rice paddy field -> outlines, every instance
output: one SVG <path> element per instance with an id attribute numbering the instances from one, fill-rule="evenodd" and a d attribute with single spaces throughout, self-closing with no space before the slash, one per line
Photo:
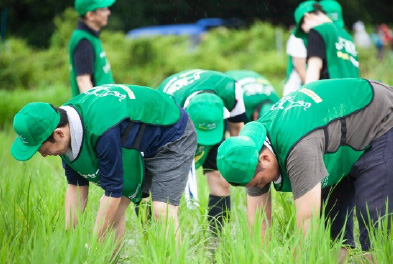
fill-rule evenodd
<path id="1" fill-rule="evenodd" d="M 145 216 L 147 210 L 143 208 L 140 218 L 135 214 L 133 204 L 127 209 L 125 238 L 118 251 L 111 232 L 103 243 L 98 243 L 93 233 L 94 224 L 103 190 L 90 184 L 89 198 L 85 213 L 79 216 L 75 230 L 65 231 L 64 208 L 64 196 L 67 185 L 59 156 L 43 158 L 38 154 L 26 162 L 18 162 L 11 157 L 10 148 L 15 136 L 11 126 L 12 117 L 26 103 L 36 101 L 52 102 L 56 107 L 70 97 L 68 84 L 67 58 L 63 56 L 59 60 L 49 59 L 60 53 L 54 47 L 52 51 L 34 53 L 32 60 L 43 64 L 40 73 L 41 83 L 32 80 L 16 87 L 12 80 L 21 80 L 21 76 L 3 72 L 10 77 L 9 88 L 0 90 L 0 263 L 37 263 L 41 264 L 68 263 L 224 263 L 336 263 L 371 263 L 360 249 L 350 249 L 347 259 L 339 260 L 340 249 L 343 245 L 342 238 L 331 242 L 329 230 L 319 218 L 315 219 L 306 237 L 296 228 L 294 204 L 292 194 L 272 192 L 273 201 L 272 224 L 265 236 L 261 237 L 262 216 L 258 217 L 253 227 L 249 231 L 246 214 L 246 194 L 244 188 L 231 188 L 232 210 L 230 220 L 223 226 L 221 234 L 210 233 L 207 219 L 208 187 L 204 176 L 198 171 L 199 208 L 189 210 L 183 198 L 179 207 L 180 237 L 167 221 L 148 221 Z M 278 56 L 274 50 L 270 52 L 257 52 L 265 49 L 264 45 L 251 45 L 250 36 L 258 38 L 268 32 L 274 38 L 274 31 L 264 25 L 257 25 L 248 32 L 217 32 L 207 38 L 200 51 L 184 55 L 187 60 L 163 56 L 169 53 L 180 57 L 177 46 L 164 42 L 166 48 L 143 42 L 129 45 L 130 55 L 123 58 L 125 48 L 117 48 L 123 36 L 114 37 L 112 50 L 109 36 L 106 43 L 116 78 L 122 82 L 146 85 L 154 87 L 167 75 L 188 68 L 202 68 L 226 71 L 233 67 L 241 69 L 253 69 L 265 75 L 281 93 L 285 69 L 285 56 Z M 393 86 L 392 68 L 393 60 L 391 54 L 382 63 L 376 60 L 372 51 L 360 52 L 361 72 L 362 77 L 379 80 Z M 393 263 L 393 236 L 386 236 L 386 219 L 379 225 L 371 228 L 375 231 L 371 237 L 372 249 L 371 253 L 374 263 Z M 131 68 L 129 57 L 134 59 L 139 57 L 142 65 Z M 14 66 L 15 60 L 10 57 L 9 64 L 13 74 L 21 74 Z M 19 56 L 26 59 L 32 51 L 13 45 L 26 52 Z M 56 79 L 62 80 L 62 86 L 42 81 Z M 33 76 L 26 70 L 26 78 Z M 14 56 L 18 52 L 10 52 L 9 56 Z M 179 65 L 179 60 L 188 66 Z M 358 228 L 354 232 L 358 239 Z M 227 45 L 227 49 L 223 49 L 223 43 Z M 250 43 L 247 49 L 245 43 Z"/>
<path id="2" fill-rule="evenodd" d="M 97 243 L 93 233 L 93 228 L 100 198 L 103 192 L 99 187 L 91 185 L 89 193 L 89 200 L 84 214 L 80 215 L 77 227 L 73 230 L 65 231 L 64 210 L 64 195 L 67 184 L 59 157 L 42 158 L 39 154 L 26 162 L 18 162 L 10 156 L 10 147 L 14 138 L 14 133 L 9 127 L 0 132 L 0 259 L 0 263 L 296 263 L 337 263 L 342 240 L 331 242 L 329 235 L 329 228 L 325 229 L 321 220 L 316 220 L 305 239 L 295 227 L 293 199 L 290 194 L 281 194 L 273 191 L 273 208 L 272 225 L 263 239 L 260 235 L 262 217 L 258 217 L 250 235 L 246 215 L 246 197 L 244 188 L 231 188 L 232 209 L 230 221 L 225 224 L 220 234 L 215 235 L 210 232 L 206 218 L 207 208 L 208 188 L 204 176 L 198 172 L 198 190 L 200 198 L 200 206 L 196 209 L 188 209 L 183 199 L 179 209 L 181 235 L 179 239 L 168 221 L 146 221 L 143 212 L 139 218 L 135 214 L 133 204 L 126 211 L 126 233 L 124 242 L 119 251 L 115 252 L 116 245 L 111 232 L 104 243 Z M 379 228 L 372 238 L 373 256 L 376 263 L 393 263 L 393 237 L 387 238 L 384 228 Z M 364 256 L 365 253 L 357 249 L 349 249 L 349 256 L 343 263 L 369 263 Z"/>

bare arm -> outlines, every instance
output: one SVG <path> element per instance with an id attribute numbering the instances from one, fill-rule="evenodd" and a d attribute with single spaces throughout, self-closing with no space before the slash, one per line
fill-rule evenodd
<path id="1" fill-rule="evenodd" d="M 240 131 L 243 127 L 244 126 L 244 122 L 236 123 L 228 122 L 229 126 L 230 137 L 231 136 L 238 136 L 240 132 Z"/>
<path id="2" fill-rule="evenodd" d="M 95 224 L 94 231 L 99 233 L 98 234 L 98 239 L 102 238 L 105 234 L 106 230 L 113 224 L 114 217 L 119 206 L 121 199 L 121 197 L 116 198 L 110 197 L 103 195 L 100 201 L 100 208 L 99 208 Z"/>
<path id="3" fill-rule="evenodd" d="M 66 191 L 65 200 L 65 228 L 66 230 L 70 229 L 71 226 L 74 227 L 77 225 L 77 214 L 79 213 L 83 213 L 87 202 L 88 194 L 88 186 L 81 186 L 73 185 L 69 184 Z"/>
<path id="4" fill-rule="evenodd" d="M 306 77 L 306 60 L 307 59 L 303 58 L 292 57 L 292 60 L 294 64 L 295 69 L 299 76 L 300 76 L 302 84 L 303 83 L 305 83 Z"/>
<path id="5" fill-rule="evenodd" d="M 297 215 L 297 225 L 299 229 L 304 228 L 304 234 L 307 233 L 311 223 L 312 217 L 319 216 L 319 213 L 321 205 L 321 183 L 319 183 L 305 194 L 299 198 L 295 199 L 295 204 Z"/>
<path id="6" fill-rule="evenodd" d="M 93 87 L 93 83 L 91 81 L 91 75 L 89 74 L 85 74 L 81 75 L 78 75 L 76 78 L 77 83 L 80 93 L 84 93 L 85 92 Z"/>
<path id="7" fill-rule="evenodd" d="M 320 73 L 323 65 L 323 61 L 321 58 L 317 57 L 310 57 L 308 60 L 308 65 L 306 73 L 306 77 L 305 84 L 316 81 L 320 79 Z"/>
<path id="8" fill-rule="evenodd" d="M 253 224 L 254 224 L 256 215 L 259 210 L 263 218 L 261 233 L 262 231 L 262 238 L 264 238 L 267 227 L 271 226 L 271 196 L 270 191 L 260 196 L 251 196 L 247 195 L 247 210 L 248 222 L 250 231 Z M 266 216 L 266 218 L 264 218 L 264 213 Z"/>

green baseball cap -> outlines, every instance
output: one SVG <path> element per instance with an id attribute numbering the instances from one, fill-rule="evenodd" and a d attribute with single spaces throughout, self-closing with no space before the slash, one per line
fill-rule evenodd
<path id="1" fill-rule="evenodd" d="M 111 6 L 117 0 L 75 0 L 75 9 L 78 13 L 81 16 L 85 15 L 88 11 L 92 11 L 97 9 L 99 8 L 103 8 Z"/>
<path id="2" fill-rule="evenodd" d="M 217 160 L 217 165 L 218 169 L 227 182 L 233 185 L 239 185 L 244 186 L 250 182 L 253 178 L 258 164 L 259 154 L 265 140 L 267 133 L 266 129 L 263 124 L 256 122 L 250 122 L 244 126 L 238 137 L 230 137 L 223 142 L 218 149 Z"/>
<path id="3" fill-rule="evenodd" d="M 301 21 L 305 13 L 306 13 L 310 12 L 314 10 L 314 4 L 318 3 L 315 1 L 304 1 L 306 2 L 302 2 L 296 9 L 294 13 L 295 23 L 296 21 L 296 26 L 294 31 L 294 35 L 299 38 L 307 38 L 307 34 L 301 29 Z"/>
<path id="4" fill-rule="evenodd" d="M 29 103 L 24 107 L 15 115 L 13 123 L 14 129 L 18 136 L 15 140 L 11 148 L 11 152 L 14 158 L 18 160 L 23 161 L 30 159 L 37 151 L 45 140 L 51 135 L 58 125 L 60 121 L 60 114 L 54 110 L 50 104 L 46 103 Z"/>
<path id="5" fill-rule="evenodd" d="M 222 140 L 224 132 L 224 104 L 221 98 L 215 94 L 209 93 L 201 93 L 196 95 L 191 99 L 189 104 L 186 109 L 187 112 L 190 118 L 193 122 L 196 129 L 197 135 L 197 140 L 198 144 L 205 145 L 214 145 L 218 143 Z"/>
<path id="6" fill-rule="evenodd" d="M 344 27 L 344 24 L 342 12 L 342 8 L 340 4 L 336 1 L 332 0 L 323 0 L 318 3 L 322 6 L 322 8 L 326 13 L 329 18 L 338 26 L 342 28 Z"/>

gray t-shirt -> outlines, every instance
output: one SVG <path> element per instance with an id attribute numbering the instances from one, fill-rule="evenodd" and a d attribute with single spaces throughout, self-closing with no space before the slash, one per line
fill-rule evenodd
<path id="1" fill-rule="evenodd" d="M 286 166 L 295 200 L 310 190 L 324 178 L 328 175 L 323 159 L 323 154 L 327 152 L 335 152 L 340 145 L 342 133 L 341 132 L 341 120 L 335 120 L 326 127 L 328 138 L 328 145 L 326 149 L 325 144 L 325 133 L 323 129 L 317 129 L 299 141 L 289 154 L 287 161 Z M 373 100 L 368 107 L 345 118 L 347 131 L 346 136 L 346 144 L 355 149 L 363 149 L 373 141 L 388 132 L 393 126 L 393 88 L 374 81 L 370 81 L 375 91 Z M 246 191 L 252 196 L 263 195 L 262 190 L 254 187 Z"/>

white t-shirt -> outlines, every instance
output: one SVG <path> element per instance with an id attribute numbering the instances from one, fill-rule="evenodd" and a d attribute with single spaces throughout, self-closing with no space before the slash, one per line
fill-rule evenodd
<path id="1" fill-rule="evenodd" d="M 287 42 L 286 52 L 289 56 L 299 58 L 304 58 L 304 60 L 307 56 L 307 50 L 302 39 L 296 37 L 292 34 L 291 34 Z M 294 91 L 298 90 L 301 85 L 301 79 L 295 69 L 293 69 L 287 81 L 284 86 L 283 95 L 284 96 Z"/>

